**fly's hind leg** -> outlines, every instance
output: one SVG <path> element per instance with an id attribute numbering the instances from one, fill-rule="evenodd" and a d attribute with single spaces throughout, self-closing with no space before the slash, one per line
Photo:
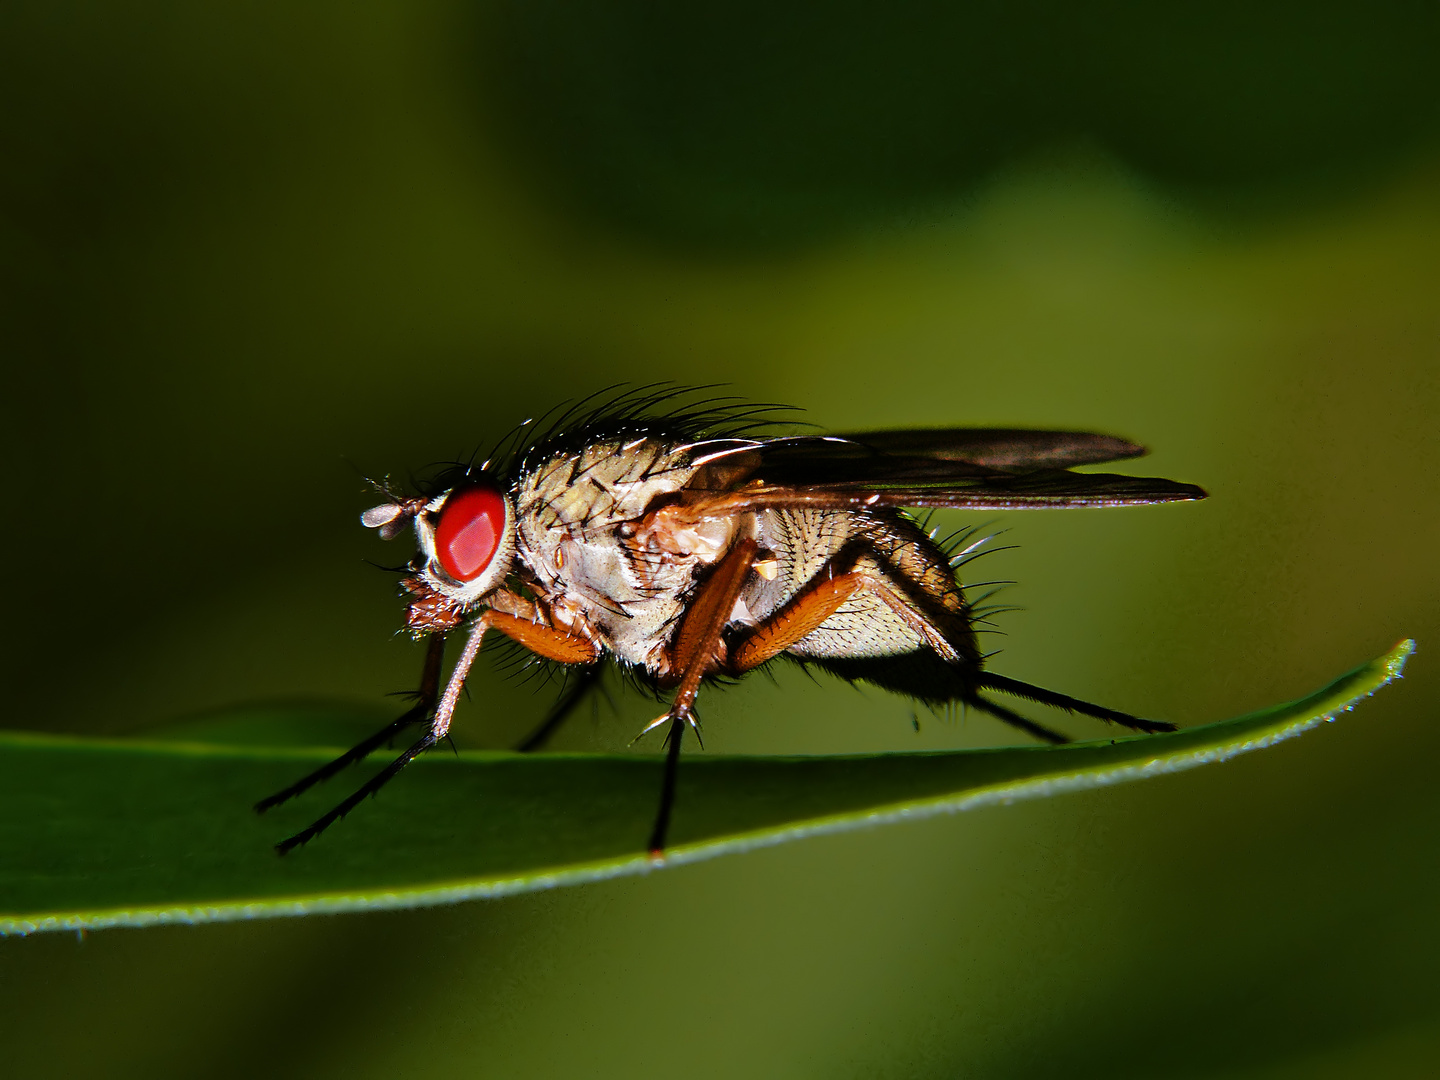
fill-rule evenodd
<path id="1" fill-rule="evenodd" d="M 1176 731 L 1173 723 L 1145 719 L 1114 710 L 990 672 L 980 671 L 975 678 L 978 685 L 1041 704 L 1115 723 L 1146 733 L 1159 733 Z M 977 707 L 994 712 L 994 706 L 990 703 L 976 700 Z"/>
<path id="2" fill-rule="evenodd" d="M 956 696 L 965 704 L 986 712 L 1042 741 L 1059 744 L 1069 741 L 1065 736 L 1014 711 L 980 697 L 976 684 L 1007 690 L 1013 681 L 987 675 L 947 636 L 942 627 L 946 615 L 926 613 L 921 607 L 927 594 L 919 586 L 905 591 L 886 571 L 881 555 L 863 544 L 831 560 L 827 567 L 770 617 L 752 630 L 732 648 L 728 667 L 732 674 L 741 674 L 790 649 L 840 613 L 845 604 L 865 594 L 880 601 L 908 628 L 923 648 L 928 648 L 947 664 L 966 668 L 964 687 Z M 1032 699 L 1055 705 L 1062 696 L 1022 685 L 1037 692 Z M 1064 698 L 1076 711 L 1099 710 L 1074 699 Z M 1123 717 L 1104 709 L 1106 719 Z M 846 564 L 850 569 L 835 573 Z"/>
<path id="3" fill-rule="evenodd" d="M 961 695 L 960 700 L 966 705 L 988 714 L 1042 741 L 1057 745 L 1065 744 L 1071 741 L 1068 737 L 1026 717 L 1006 707 L 982 697 L 973 690 Z"/>
<path id="4" fill-rule="evenodd" d="M 865 595 L 880 602 L 898 619 L 917 646 L 928 648 L 949 664 L 967 663 L 968 646 L 952 641 L 942 624 L 963 617 L 954 612 L 926 612 L 926 593 L 916 582 L 909 590 L 888 571 L 883 556 L 864 543 L 851 544 L 828 561 L 819 573 L 762 623 L 752 628 L 732 649 L 729 667 L 733 674 L 743 673 L 787 650 L 826 625 L 850 602 Z"/>
<path id="5" fill-rule="evenodd" d="M 850 600 L 866 588 L 865 578 L 856 570 L 838 576 L 816 580 L 793 597 L 768 619 L 753 628 L 731 651 L 728 666 L 731 673 L 737 675 L 745 673 L 775 657 L 819 629 Z"/>

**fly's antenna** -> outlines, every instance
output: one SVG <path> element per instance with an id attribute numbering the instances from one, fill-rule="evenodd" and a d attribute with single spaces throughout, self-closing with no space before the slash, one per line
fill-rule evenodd
<path id="1" fill-rule="evenodd" d="M 397 504 L 405 501 L 405 496 L 395 489 L 389 473 L 379 479 L 367 476 L 363 478 L 366 484 L 377 493 L 386 497 Z"/>

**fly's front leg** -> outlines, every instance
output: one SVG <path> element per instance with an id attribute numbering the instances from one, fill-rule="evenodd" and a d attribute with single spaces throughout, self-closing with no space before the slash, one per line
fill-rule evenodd
<path id="1" fill-rule="evenodd" d="M 528 650 L 547 659 L 573 665 L 594 663 L 599 658 L 599 647 L 592 639 L 565 629 L 493 609 L 485 613 L 489 626 L 503 633 Z"/>
<path id="2" fill-rule="evenodd" d="M 308 842 L 351 811 L 363 801 L 377 792 L 415 758 L 434 745 L 447 732 L 466 677 L 478 653 L 481 642 L 489 624 L 487 611 L 473 623 L 462 655 L 451 675 L 434 713 L 429 731 L 398 757 L 346 799 L 306 828 L 277 844 L 275 849 L 282 855 Z"/>
<path id="3" fill-rule="evenodd" d="M 439 693 L 445 638 L 444 633 L 435 633 L 430 636 L 420 685 L 414 706 L 393 722 L 335 759 L 283 790 L 258 802 L 254 807 L 257 813 L 262 813 L 301 794 L 316 784 L 328 779 L 350 765 L 361 760 L 383 745 L 389 744 L 396 735 L 410 725 L 426 720 L 435 708 Z"/>
<path id="4" fill-rule="evenodd" d="M 593 664 L 599 656 L 598 646 L 587 638 L 562 629 L 497 610 L 486 610 L 474 623 L 463 653 L 442 695 L 429 734 L 412 748 L 417 754 L 446 735 L 466 679 L 480 648 L 484 634 L 490 629 L 497 630 L 536 654 L 565 664 Z M 401 761 L 393 767 L 397 769 L 407 762 Z"/>
<path id="5" fill-rule="evenodd" d="M 386 784 L 412 761 L 446 736 L 466 681 L 487 632 L 495 628 L 538 654 L 566 663 L 594 662 L 599 649 L 584 637 L 500 611 L 486 610 L 471 621 L 465 646 L 437 702 L 432 688 L 438 686 L 441 655 L 439 644 L 433 644 L 427 658 L 427 680 L 433 691 L 416 707 L 431 718 L 429 730 L 398 757 L 345 800 L 304 829 L 276 845 L 281 855 L 310 841 Z M 256 808 L 266 809 L 294 793 L 364 755 L 353 751 L 310 777 Z M 398 722 L 361 746 L 374 749 L 398 728 Z"/>
<path id="6" fill-rule="evenodd" d="M 561 696 L 550 708 L 543 719 L 515 748 L 518 752 L 528 752 L 540 749 L 568 717 L 577 704 L 598 685 L 601 672 L 599 661 L 601 651 L 594 630 L 583 620 L 570 619 L 560 626 L 554 607 L 542 600 L 522 597 L 507 589 L 495 597 L 491 610 L 492 626 L 531 652 L 550 660 L 582 669 L 577 673 L 568 675 Z"/>
<path id="7" fill-rule="evenodd" d="M 729 621 L 737 600 L 754 563 L 758 545 L 753 538 L 743 538 L 735 544 L 694 596 L 672 647 L 670 670 L 680 676 L 670 711 L 647 727 L 647 731 L 669 721 L 668 746 L 660 804 L 648 846 L 649 855 L 658 859 L 663 853 L 674 800 L 681 740 L 687 723 L 694 724 L 693 706 L 702 678 L 715 667 L 723 629 Z"/>
<path id="8" fill-rule="evenodd" d="M 539 749 L 559 727 L 582 698 L 597 685 L 600 674 L 599 647 L 590 638 L 540 622 L 497 611 L 491 611 L 492 626 L 536 654 L 564 664 L 582 666 L 583 670 L 577 675 L 537 728 L 516 747 L 518 751 L 527 752 Z"/>

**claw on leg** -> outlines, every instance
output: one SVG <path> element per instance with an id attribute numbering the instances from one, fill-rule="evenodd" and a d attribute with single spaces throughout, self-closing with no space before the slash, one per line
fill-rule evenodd
<path id="1" fill-rule="evenodd" d="M 683 713 L 679 714 L 673 709 L 654 719 L 641 730 L 628 744 L 632 746 L 652 731 L 670 721 L 677 719 L 683 719 L 695 733 L 697 740 L 701 739 L 700 729 L 697 717 L 693 710 L 687 710 Z"/>
<path id="2" fill-rule="evenodd" d="M 633 746 L 637 742 L 646 735 L 672 718 L 668 712 L 656 718 L 644 727 L 631 741 L 629 745 Z"/>

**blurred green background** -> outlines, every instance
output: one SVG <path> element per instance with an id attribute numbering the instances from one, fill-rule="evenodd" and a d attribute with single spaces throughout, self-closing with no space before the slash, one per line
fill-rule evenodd
<path id="1" fill-rule="evenodd" d="M 0 10 L 0 254 L 6 484 L 18 518 L 6 531 L 8 727 L 131 733 L 239 702 L 337 698 L 377 709 L 419 669 L 389 579 L 364 564 L 404 557 L 357 526 L 365 475 L 396 474 L 469 451 L 561 399 L 620 382 L 730 383 L 743 397 L 797 404 L 824 427 L 974 424 L 1074 427 L 1119 433 L 1155 448 L 1144 469 L 1207 486 L 1210 502 L 1127 511 L 1007 515 L 1009 550 L 971 569 L 1013 581 L 996 670 L 1141 714 L 1195 724 L 1293 698 L 1412 634 L 1422 645 L 1404 684 L 1301 742 L 1179 777 L 881 830 L 826 837 L 631 880 L 427 911 L 0 941 L 0 1026 L 11 1076 L 146 1076 L 1421 1077 L 1440 1059 L 1436 760 L 1440 510 L 1440 25 L 1423 3 L 716 5 L 408 2 L 297 5 L 47 2 Z M 944 721 L 894 698 L 785 670 L 708 699 L 707 746 L 726 753 L 879 751 L 1005 742 L 1011 735 L 983 716 Z M 475 682 L 459 735 L 470 746 L 505 746 L 541 711 L 550 690 L 487 673 Z M 556 747 L 619 749 L 654 710 L 621 693 L 569 727 Z"/>

